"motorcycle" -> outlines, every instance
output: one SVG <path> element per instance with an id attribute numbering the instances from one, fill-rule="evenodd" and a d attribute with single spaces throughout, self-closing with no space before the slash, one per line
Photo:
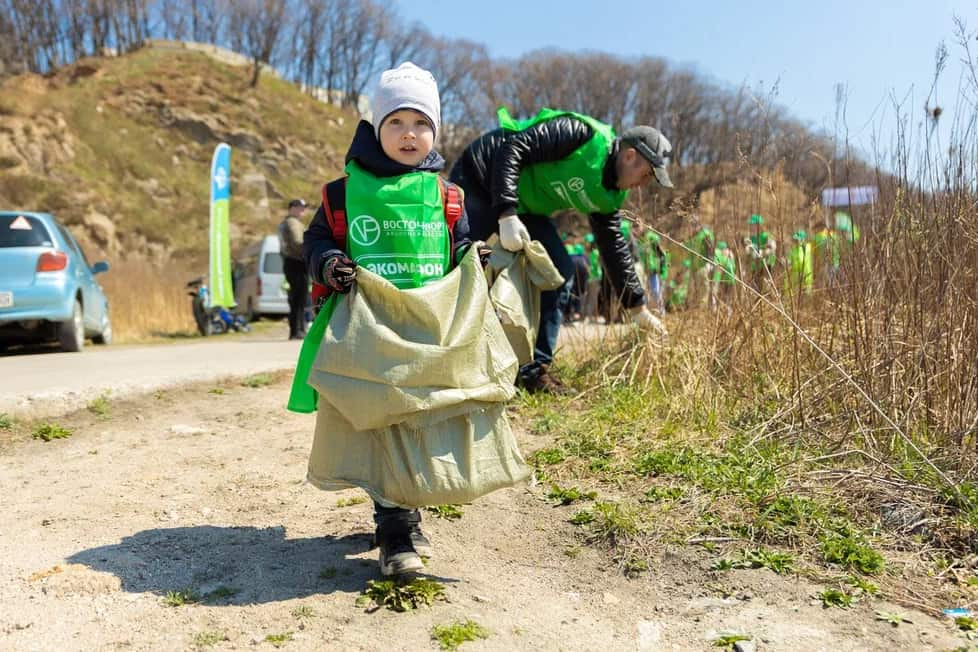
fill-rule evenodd
<path id="1" fill-rule="evenodd" d="M 223 307 L 209 307 L 208 289 L 203 277 L 199 277 L 187 283 L 188 295 L 192 297 L 192 311 L 199 333 L 203 336 L 207 336 L 225 333 L 232 330 L 238 332 L 250 332 L 250 327 L 243 316 L 232 313 Z"/>

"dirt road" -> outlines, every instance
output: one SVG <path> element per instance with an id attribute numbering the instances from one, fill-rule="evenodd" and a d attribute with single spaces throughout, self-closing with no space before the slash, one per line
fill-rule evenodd
<path id="1" fill-rule="evenodd" d="M 253 388 L 233 382 L 199 384 L 109 403 L 109 413 L 101 417 L 83 411 L 57 419 L 74 435 L 47 443 L 29 438 L 29 424 L 14 424 L 15 441 L 0 448 L 0 650 L 116 650 L 252 649 L 337 650 L 432 650 L 431 627 L 470 618 L 490 630 L 489 639 L 464 644 L 462 650 L 710 650 L 720 631 L 752 635 L 757 650 L 945 650 L 964 644 L 947 623 L 878 600 L 849 610 L 825 610 L 811 598 L 820 588 L 800 578 L 784 578 L 765 570 L 713 573 L 709 556 L 695 548 L 664 552 L 649 573 L 629 581 L 600 552 L 582 545 L 568 519 L 575 507 L 551 507 L 541 486 L 503 490 L 466 506 L 458 522 L 425 516 L 425 528 L 437 549 L 427 573 L 444 584 L 448 600 L 414 612 L 367 611 L 355 603 L 368 580 L 379 578 L 371 538 L 371 508 L 360 492 L 322 493 L 303 482 L 314 417 L 284 411 L 288 380 L 283 376 L 270 386 Z M 201 598 L 197 603 L 167 606 L 166 594 L 184 590 Z M 877 619 L 875 610 L 904 614 L 913 622 L 896 627 Z M 548 442 L 523 435 L 526 450 Z"/>

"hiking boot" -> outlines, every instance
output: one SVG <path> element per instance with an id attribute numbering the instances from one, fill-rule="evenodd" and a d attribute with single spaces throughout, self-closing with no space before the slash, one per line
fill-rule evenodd
<path id="1" fill-rule="evenodd" d="M 433 547 L 431 543 L 423 533 L 419 523 L 412 523 L 409 535 L 413 548 L 418 555 L 429 559 L 433 557 Z"/>
<path id="2" fill-rule="evenodd" d="M 561 381 L 549 373 L 548 368 L 542 368 L 538 373 L 518 376 L 517 381 L 517 386 L 521 387 L 530 393 L 546 393 L 556 395 L 568 395 L 571 391 Z"/>
<path id="3" fill-rule="evenodd" d="M 398 575 L 416 572 L 425 568 L 420 556 L 413 546 L 409 528 L 403 523 L 394 522 L 390 524 L 385 524 L 379 527 L 375 536 L 379 551 L 379 564 L 382 575 L 387 576 Z"/>

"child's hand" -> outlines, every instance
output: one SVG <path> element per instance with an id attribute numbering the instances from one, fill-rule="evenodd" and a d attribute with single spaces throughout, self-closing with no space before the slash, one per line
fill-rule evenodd
<path id="1" fill-rule="evenodd" d="M 341 293 L 349 293 L 355 280 L 356 270 L 356 263 L 344 254 L 337 254 L 330 257 L 325 261 L 323 269 L 323 277 L 326 285 L 336 292 Z"/>
<path id="2" fill-rule="evenodd" d="M 486 267 L 488 264 L 492 253 L 492 249 L 482 242 L 477 244 L 478 249 L 477 250 L 480 262 L 482 267 Z"/>

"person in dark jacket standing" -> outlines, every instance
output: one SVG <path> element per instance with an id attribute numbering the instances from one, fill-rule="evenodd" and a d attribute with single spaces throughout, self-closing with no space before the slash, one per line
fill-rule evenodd
<path id="1" fill-rule="evenodd" d="M 305 310 L 308 299 L 308 281 L 302 248 L 305 226 L 303 215 L 307 205 L 303 199 L 292 199 L 288 205 L 288 214 L 278 226 L 281 254 L 283 258 L 283 270 L 289 286 L 288 294 L 289 312 L 289 339 L 303 339 L 306 327 Z"/>
<path id="2" fill-rule="evenodd" d="M 622 233 L 622 206 L 629 190 L 645 186 L 654 176 L 661 186 L 672 187 L 666 168 L 673 152 L 669 141 L 655 128 L 636 125 L 617 136 L 611 127 L 582 114 L 546 109 L 530 120 L 514 121 L 503 107 L 499 113 L 501 128 L 487 133 L 470 143 L 453 167 L 449 178 L 465 190 L 465 204 L 473 240 L 484 240 L 498 232 L 502 246 L 511 252 L 521 250 L 525 241 L 539 240 L 564 278 L 571 279 L 575 268 L 550 217 L 558 211 L 573 210 L 588 215 L 595 241 L 612 284 L 623 305 L 640 327 L 666 335 L 665 326 L 650 312 L 628 244 Z M 569 299 L 570 285 L 541 294 L 541 317 L 533 361 L 521 368 L 517 382 L 529 391 L 560 392 L 562 384 L 549 374 L 565 305 Z"/>

